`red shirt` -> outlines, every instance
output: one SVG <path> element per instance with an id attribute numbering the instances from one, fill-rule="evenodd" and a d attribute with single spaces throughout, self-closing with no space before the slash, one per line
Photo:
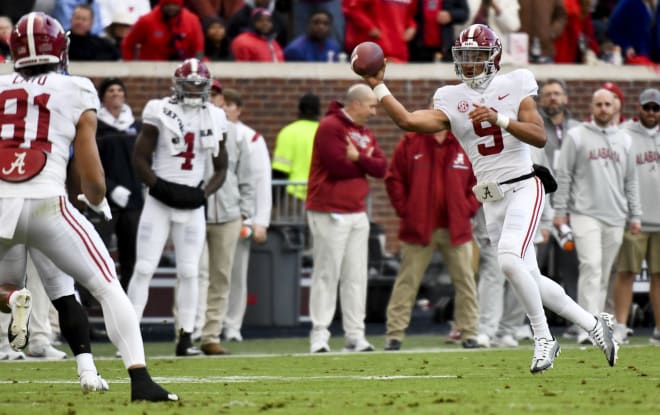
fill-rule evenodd
<path id="1" fill-rule="evenodd" d="M 341 103 L 333 102 L 325 116 L 321 121 L 315 135 L 310 170 L 306 203 L 306 209 L 314 211 L 344 213 L 357 213 L 366 211 L 366 198 L 369 192 L 368 176 L 384 178 L 387 167 L 387 161 L 373 134 L 367 127 L 356 124 L 343 113 Z M 355 163 L 346 157 L 347 138 L 352 141 L 360 153 L 359 158 Z M 373 148 L 371 156 L 366 155 Z"/>
<path id="2" fill-rule="evenodd" d="M 432 134 L 422 134 L 406 133 L 397 145 L 385 179 L 386 190 L 392 204 L 400 218 L 399 239 L 404 242 L 423 245 L 429 245 L 432 231 L 437 228 L 438 208 L 443 203 L 447 211 L 448 227 L 452 244 L 457 245 L 470 241 L 472 237 L 472 228 L 470 220 L 476 213 L 479 205 L 471 189 L 476 183 L 467 155 L 450 132 L 443 143 L 444 160 L 438 159 L 437 142 Z M 435 183 L 442 177 L 442 184 Z M 442 168 L 442 176 L 436 172 Z"/>
<path id="3" fill-rule="evenodd" d="M 161 11 L 160 6 L 156 6 L 152 11 L 140 17 L 122 43 L 122 57 L 124 61 L 136 60 L 183 60 L 188 58 L 204 56 L 204 37 L 199 18 L 184 7 L 177 16 L 166 20 Z"/>
<path id="4" fill-rule="evenodd" d="M 282 48 L 275 39 L 267 39 L 253 32 L 244 32 L 235 38 L 231 43 L 231 51 L 236 61 L 272 62 L 284 62 L 284 56 Z"/>

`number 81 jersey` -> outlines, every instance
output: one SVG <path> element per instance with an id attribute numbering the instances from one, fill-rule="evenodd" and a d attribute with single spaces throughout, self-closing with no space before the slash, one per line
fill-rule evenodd
<path id="1" fill-rule="evenodd" d="M 473 103 L 489 107 L 513 120 L 517 120 L 520 103 L 525 97 L 537 95 L 538 86 L 530 70 L 520 69 L 509 73 L 496 75 L 487 87 L 482 90 L 473 89 L 464 84 L 441 87 L 436 92 L 433 99 L 434 109 L 443 111 L 449 118 L 452 131 L 468 155 L 479 183 L 491 181 L 499 182 L 521 176 L 532 172 L 532 164 L 529 145 L 517 139 L 507 131 L 487 122 L 473 123 L 467 115 L 474 109 Z"/>
<path id="2" fill-rule="evenodd" d="M 99 100 L 93 84 L 89 79 L 50 72 L 25 79 L 16 73 L 0 76 L 0 196 L 5 197 L 44 198 L 66 195 L 65 185 L 67 164 L 70 158 L 71 146 L 76 134 L 76 126 L 82 113 L 87 110 L 97 111 L 99 107 Z"/>

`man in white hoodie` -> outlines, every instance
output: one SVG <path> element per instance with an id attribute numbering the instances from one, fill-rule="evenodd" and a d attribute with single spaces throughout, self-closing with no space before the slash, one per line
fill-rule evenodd
<path id="1" fill-rule="evenodd" d="M 614 98 L 611 92 L 605 89 L 599 89 L 593 95 L 591 104 L 592 120 L 570 129 L 561 148 L 556 169 L 558 189 L 553 199 L 555 211 L 554 225 L 559 226 L 570 222 L 574 234 L 579 263 L 578 292 L 578 303 L 591 313 L 598 313 L 604 310 L 611 271 L 624 234 L 624 227 L 628 224 L 631 234 L 640 232 L 641 208 L 638 181 L 630 136 L 618 127 L 612 125 L 615 109 Z M 588 332 L 582 331 L 577 336 L 578 343 L 590 343 Z"/>
<path id="2" fill-rule="evenodd" d="M 658 166 L 660 159 L 660 90 L 651 88 L 641 92 L 638 105 L 639 120 L 632 119 L 623 123 L 622 128 L 632 138 L 632 150 L 634 154 L 639 181 L 641 204 L 643 213 L 641 219 L 642 231 L 636 234 L 625 232 L 617 264 L 617 273 L 614 284 L 614 299 L 616 323 L 614 327 L 615 338 L 622 343 L 627 343 L 628 329 L 626 325 L 633 296 L 633 283 L 636 275 L 641 272 L 642 261 L 646 260 L 650 282 L 649 295 L 655 318 L 655 329 L 650 339 L 651 343 L 660 345 L 660 210 L 656 207 L 660 206 L 660 197 L 658 191 L 660 184 L 660 170 Z"/>

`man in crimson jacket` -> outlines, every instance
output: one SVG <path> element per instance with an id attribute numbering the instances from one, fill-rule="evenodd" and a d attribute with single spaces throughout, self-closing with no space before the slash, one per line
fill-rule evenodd
<path id="1" fill-rule="evenodd" d="M 369 118 L 376 114 L 377 100 L 372 90 L 365 84 L 355 84 L 349 88 L 343 105 L 337 102 L 332 103 L 326 115 L 321 121 L 315 135 L 308 184 L 306 204 L 308 222 L 312 236 L 314 265 L 309 300 L 309 305 L 312 328 L 310 336 L 310 351 L 314 353 L 331 351 L 328 344 L 330 336 L 329 327 L 334 317 L 337 291 L 339 286 L 343 328 L 346 342 L 344 351 L 354 352 L 373 351 L 373 346 L 365 339 L 365 324 L 367 285 L 367 250 L 370 225 L 365 203 L 369 190 L 368 176 L 383 178 L 386 172 L 387 161 L 372 132 L 365 125 Z"/>
<path id="2" fill-rule="evenodd" d="M 402 243 L 402 263 L 387 308 L 386 342 L 385 350 L 399 350 L 411 316 L 412 307 L 421 282 L 435 249 L 439 250 L 447 267 L 455 289 L 455 329 L 460 331 L 463 348 L 479 348 L 476 338 L 478 327 L 478 311 L 475 275 L 472 266 L 472 231 L 471 218 L 476 214 L 479 204 L 471 189 L 476 184 L 471 165 L 465 152 L 451 132 L 445 131 L 437 134 L 406 133 L 397 146 L 385 179 L 386 188 L 391 202 L 400 218 L 399 238 Z"/>

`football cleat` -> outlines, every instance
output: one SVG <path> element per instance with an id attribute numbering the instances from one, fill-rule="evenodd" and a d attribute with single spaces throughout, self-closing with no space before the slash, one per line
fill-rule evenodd
<path id="1" fill-rule="evenodd" d="M 101 375 L 93 371 L 84 371 L 79 375 L 81 388 L 84 393 L 100 391 L 109 391 L 109 386 L 106 380 L 101 377 Z"/>
<path id="2" fill-rule="evenodd" d="M 610 366 L 614 366 L 616 362 L 618 355 L 619 344 L 615 341 L 613 331 L 613 322 L 612 315 L 607 313 L 601 313 L 595 316 L 596 320 L 596 325 L 589 333 L 594 343 L 603 351 Z"/>
<path id="3" fill-rule="evenodd" d="M 544 371 L 553 367 L 553 363 L 556 356 L 560 355 L 560 347 L 558 341 L 553 337 L 552 339 L 540 338 L 534 338 L 535 343 L 534 352 L 530 369 L 531 373 L 536 374 Z"/>
<path id="4" fill-rule="evenodd" d="M 28 328 L 32 305 L 31 292 L 24 288 L 15 292 L 15 293 L 12 297 L 12 301 L 10 305 L 11 309 L 11 320 L 8 332 L 9 343 L 12 349 L 16 351 L 24 349 L 27 345 L 29 333 Z"/>

